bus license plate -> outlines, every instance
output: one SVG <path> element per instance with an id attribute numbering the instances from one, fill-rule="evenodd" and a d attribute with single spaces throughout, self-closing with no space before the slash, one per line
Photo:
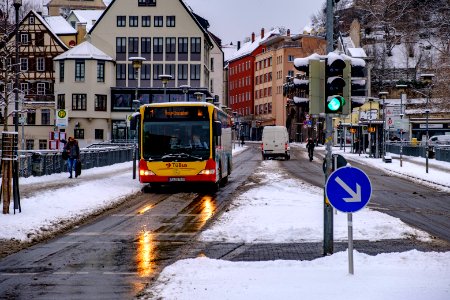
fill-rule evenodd
<path id="1" fill-rule="evenodd" d="M 169 181 L 172 182 L 184 182 L 185 180 L 185 178 L 182 178 L 179 177 L 175 178 L 169 178 Z"/>

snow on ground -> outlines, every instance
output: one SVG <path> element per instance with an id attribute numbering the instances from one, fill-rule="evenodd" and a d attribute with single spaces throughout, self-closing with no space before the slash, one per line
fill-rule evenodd
<path id="1" fill-rule="evenodd" d="M 354 275 L 349 274 L 347 252 L 341 252 L 311 261 L 285 261 L 281 260 L 261 262 L 232 262 L 201 257 L 194 259 L 181 260 L 163 270 L 155 285 L 146 291 L 159 299 L 324 299 L 345 300 L 352 299 L 439 300 L 450 299 L 450 253 L 424 252 L 413 250 L 401 253 L 388 253 L 371 256 L 354 251 Z M 259 243 L 260 242 L 283 243 L 309 241 L 320 241 L 323 236 L 323 190 L 290 178 L 277 171 L 277 161 L 265 161 L 257 173 L 264 185 L 256 185 L 233 201 L 229 209 L 208 229 L 199 236 L 203 241 Z M 413 236 L 427 240 L 427 234 L 406 225 L 398 219 L 379 212 L 372 211 L 367 207 L 353 214 L 354 239 L 362 239 L 373 240 L 407 238 Z M 394 172 L 427 179 L 426 172 L 414 164 L 404 163 L 400 171 L 397 160 L 390 164 L 380 163 L 379 160 L 349 154 L 348 160 L 353 159 L 380 168 L 390 169 Z M 335 240 L 345 240 L 347 235 L 346 214 L 338 213 L 334 217 L 334 232 Z M 432 181 L 447 184 L 450 172 L 432 171 Z M 450 171 L 450 163 L 437 162 L 442 165 Z"/>
<path id="2" fill-rule="evenodd" d="M 163 299 L 365 299 L 394 299 L 398 300 L 425 299 L 441 300 L 450 299 L 450 253 L 421 252 L 414 250 L 406 252 L 381 254 L 372 256 L 354 251 L 355 275 L 349 275 L 348 268 L 347 252 L 341 252 L 311 261 L 234 262 L 209 259 L 205 257 L 194 259 L 181 260 L 163 270 L 155 286 L 148 292 Z M 287 242 L 320 241 L 322 236 L 323 198 L 321 189 L 313 187 L 294 179 L 286 178 L 285 174 L 277 171 L 276 161 L 264 161 L 266 165 L 273 168 L 274 172 L 259 170 L 257 174 L 266 185 L 254 185 L 233 202 L 228 213 L 224 213 L 211 228 L 202 233 L 201 238 L 206 241 L 222 241 L 255 243 L 262 242 L 280 243 Z M 107 207 L 140 190 L 141 184 L 132 178 L 131 170 L 132 162 L 105 167 L 85 170 L 80 178 L 72 179 L 79 184 L 41 193 L 21 200 L 22 212 L 8 215 L 0 215 L 0 239 L 28 240 L 32 235 L 58 229 L 59 223 L 77 220 L 97 210 Z M 397 219 L 366 208 L 353 215 L 355 239 L 379 240 L 414 236 L 427 240 L 428 234 L 407 226 Z M 423 167 L 404 162 L 402 169 L 395 158 L 392 164 L 382 163 L 380 159 L 371 159 L 353 154 L 342 153 L 349 158 L 381 168 L 450 186 L 450 173 L 433 169 L 435 162 L 450 171 L 450 163 L 430 161 L 430 176 L 426 174 Z M 31 184 L 58 181 L 63 185 L 68 182 L 67 174 L 55 174 L 48 176 L 20 179 L 20 183 L 23 188 Z M 338 213 L 335 217 L 335 239 L 346 240 L 346 215 Z M 109 174 L 105 179 L 89 180 L 83 178 L 94 174 Z M 247 147 L 234 146 L 233 154 L 237 155 Z M 333 153 L 341 153 L 335 148 Z"/>

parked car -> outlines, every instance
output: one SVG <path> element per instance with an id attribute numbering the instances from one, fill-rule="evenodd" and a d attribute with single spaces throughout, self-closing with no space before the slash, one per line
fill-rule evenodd
<path id="1" fill-rule="evenodd" d="M 429 138 L 428 143 L 430 145 L 450 145 L 450 135 L 436 135 Z"/>
<path id="2" fill-rule="evenodd" d="M 282 126 L 267 126 L 263 128 L 262 138 L 262 142 L 261 147 L 263 160 L 264 160 L 270 157 L 284 157 L 285 161 L 290 159 L 290 149 L 289 138 L 288 133 L 286 127 Z"/>

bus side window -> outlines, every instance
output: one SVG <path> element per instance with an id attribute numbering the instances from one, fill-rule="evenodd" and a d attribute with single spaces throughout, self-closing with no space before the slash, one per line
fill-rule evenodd
<path id="1" fill-rule="evenodd" d="M 220 121 L 214 121 L 213 126 L 213 136 L 221 136 L 222 134 L 222 125 Z"/>
<path id="2" fill-rule="evenodd" d="M 137 124 L 139 124 L 140 116 L 140 114 L 137 114 L 133 115 L 130 119 L 130 130 L 136 130 Z"/>

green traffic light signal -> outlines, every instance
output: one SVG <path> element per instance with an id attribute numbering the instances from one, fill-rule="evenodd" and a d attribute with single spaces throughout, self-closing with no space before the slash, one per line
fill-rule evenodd
<path id="1" fill-rule="evenodd" d="M 336 95 L 334 96 L 332 96 L 327 99 L 326 112 L 327 113 L 341 113 L 342 111 L 343 106 L 345 105 L 345 101 L 344 97 Z"/>

